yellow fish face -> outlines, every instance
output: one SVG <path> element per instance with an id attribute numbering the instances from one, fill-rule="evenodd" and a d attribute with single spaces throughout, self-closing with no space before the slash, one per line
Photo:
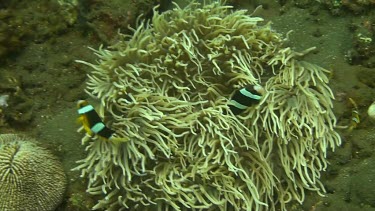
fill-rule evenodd
<path id="1" fill-rule="evenodd" d="M 87 118 L 85 115 L 81 115 L 77 118 L 77 122 L 80 124 L 82 124 L 83 128 L 87 134 L 91 135 L 90 136 L 94 135 L 92 131 L 91 130 L 88 119 Z"/>

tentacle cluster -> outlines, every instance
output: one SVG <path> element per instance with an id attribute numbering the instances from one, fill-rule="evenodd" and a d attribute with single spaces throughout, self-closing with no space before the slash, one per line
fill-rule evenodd
<path id="1" fill-rule="evenodd" d="M 298 57 L 308 52 L 297 53 L 283 46 L 283 37 L 271 29 L 269 23 L 260 27 L 261 18 L 248 16 L 246 11 L 232 11 L 230 7 L 217 2 L 202 5 L 194 2 L 183 9 L 179 7 L 161 14 L 155 12 L 151 23 L 141 23 L 134 31 L 133 35 L 124 35 L 123 40 L 107 49 L 101 48 L 93 51 L 100 57 L 97 64 L 79 61 L 91 67 L 92 71 L 88 74 L 87 93 L 100 100 L 101 109 L 106 115 L 104 122 L 120 137 L 127 137 L 128 142 L 118 143 L 85 135 L 83 142 L 87 147 L 88 155 L 77 168 L 82 171 L 82 175 L 89 178 L 88 193 L 106 196 L 93 208 L 113 210 L 125 209 L 162 210 L 274 210 L 278 207 L 285 211 L 285 204 L 292 200 L 303 201 L 305 189 L 325 192 L 319 180 L 320 172 L 327 167 L 326 150 L 340 144 L 340 138 L 333 128 L 336 123 L 332 110 L 333 95 L 328 85 L 327 70 L 307 62 L 297 61 Z M 228 109 L 228 102 L 235 91 L 245 86 L 262 84 L 266 90 L 259 104 L 249 108 L 240 115 L 235 116 Z"/>

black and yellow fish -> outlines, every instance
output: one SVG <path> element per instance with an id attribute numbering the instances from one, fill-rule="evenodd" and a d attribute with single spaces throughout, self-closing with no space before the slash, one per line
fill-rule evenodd
<path id="1" fill-rule="evenodd" d="M 121 141 L 123 142 L 128 140 L 126 139 L 114 137 L 115 132 L 104 124 L 102 120 L 98 114 L 95 110 L 94 107 L 84 100 L 80 100 L 77 104 L 79 117 L 79 120 L 82 124 L 84 129 L 89 135 L 93 136 L 95 135 L 103 139 L 108 140 L 117 141 Z"/>
<path id="2" fill-rule="evenodd" d="M 249 86 L 236 91 L 231 98 L 231 99 L 228 105 L 233 114 L 237 115 L 241 113 L 251 106 L 258 103 L 262 97 L 261 93 L 265 91 L 264 90 L 261 86 L 257 85 L 253 86 Z"/>

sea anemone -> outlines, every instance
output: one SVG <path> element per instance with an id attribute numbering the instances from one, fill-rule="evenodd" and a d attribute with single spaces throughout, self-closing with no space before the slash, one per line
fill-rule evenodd
<path id="1" fill-rule="evenodd" d="M 286 204 L 293 200 L 304 201 L 306 189 L 324 193 L 324 188 L 319 180 L 321 171 L 327 169 L 326 150 L 340 144 L 341 140 L 334 128 L 336 120 L 332 110 L 332 92 L 328 85 L 327 69 L 297 59 L 314 48 L 299 53 L 284 45 L 284 38 L 273 30 L 269 24 L 260 24 L 262 18 L 249 16 L 245 10 L 234 11 L 228 6 L 214 0 L 212 4 L 200 4 L 194 1 L 184 9 L 178 7 L 160 14 L 156 10 L 150 23 L 141 23 L 132 36 L 124 35 L 124 39 L 107 49 L 100 48 L 94 52 L 99 56 L 97 65 L 79 61 L 93 68 L 88 75 L 87 93 L 100 100 L 99 113 L 106 115 L 103 121 L 114 133 L 114 137 L 128 141 L 120 143 L 86 135 L 82 140 L 87 146 L 88 155 L 78 167 L 89 182 L 87 191 L 92 194 L 104 196 L 93 209 L 123 210 L 127 209 L 152 210 L 247 210 L 261 211 L 286 210 Z M 238 116 L 229 109 L 229 104 L 237 91 L 249 86 L 264 86 L 264 92 L 256 105 L 247 107 Z"/>

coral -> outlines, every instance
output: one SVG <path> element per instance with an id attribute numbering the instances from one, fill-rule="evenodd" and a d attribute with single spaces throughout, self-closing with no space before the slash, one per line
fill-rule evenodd
<path id="1" fill-rule="evenodd" d="M 33 118 L 33 99 L 20 87 L 24 87 L 16 73 L 12 72 L 2 69 L 0 73 L 0 103 L 3 107 L 1 113 L 1 121 L 0 126 L 7 125 L 18 127 L 22 127 L 29 124 Z M 3 105 L 5 102 L 7 106 Z"/>
<path id="2" fill-rule="evenodd" d="M 2 63 L 5 57 L 11 53 L 16 52 L 23 45 L 21 40 L 25 36 L 25 32 L 18 28 L 21 23 L 21 21 L 19 18 L 15 18 L 11 11 L 8 9 L 2 9 L 0 6 L 0 63 Z"/>
<path id="3" fill-rule="evenodd" d="M 354 13 L 359 14 L 364 12 L 365 11 L 370 11 L 371 6 L 375 4 L 375 1 L 373 0 L 342 0 L 342 5 L 354 12 Z"/>
<path id="4" fill-rule="evenodd" d="M 123 34 L 123 40 L 107 49 L 100 48 L 94 52 L 99 56 L 98 64 L 78 61 L 91 67 L 86 92 L 100 101 L 99 111 L 108 127 L 115 131 L 115 140 L 106 140 L 86 134 L 82 141 L 87 147 L 88 155 L 77 168 L 89 179 L 88 193 L 106 196 L 92 209 L 122 210 L 127 209 L 158 210 L 286 210 L 286 203 L 295 200 L 303 202 L 306 189 L 324 194 L 324 188 L 319 180 L 321 171 L 327 168 L 326 152 L 341 143 L 341 139 L 334 129 L 336 119 L 332 111 L 333 94 L 328 86 L 327 70 L 304 61 L 299 61 L 298 57 L 308 53 L 311 49 L 299 53 L 283 46 L 284 38 L 268 25 L 259 25 L 263 18 L 249 16 L 245 10 L 231 11 L 231 7 L 216 2 L 204 5 L 194 2 L 183 9 L 179 7 L 161 14 L 155 12 L 150 24 L 141 23 L 131 36 Z M 265 92 L 258 105 L 252 106 L 239 115 L 234 115 L 228 108 L 228 103 L 234 92 L 249 85 L 264 85 Z"/>
<path id="5" fill-rule="evenodd" d="M 375 0 L 316 0 L 321 4 L 326 5 L 330 11 L 331 9 L 332 14 L 336 15 L 341 14 L 346 10 L 358 15 L 361 14 L 365 14 L 371 11 L 372 6 L 375 4 Z"/>
<path id="6" fill-rule="evenodd" d="M 121 0 L 106 1 L 104 0 L 87 0 L 81 7 L 81 15 L 86 19 L 85 23 L 87 27 L 94 31 L 96 36 L 103 42 L 108 43 L 113 43 L 119 41 L 117 36 L 119 30 L 124 33 L 129 32 L 128 27 L 134 25 L 138 16 L 142 14 L 147 14 L 151 12 L 154 5 L 154 1 L 149 0 L 143 1 L 125 0 L 127 1 Z"/>
<path id="7" fill-rule="evenodd" d="M 0 209 L 18 211 L 24 210 L 47 211 L 55 210 L 62 200 L 66 185 L 66 177 L 61 164 L 51 153 L 36 145 L 32 139 L 12 134 L 2 134 L 0 137 L 0 194 L 1 198 L 0 203 Z"/>
<path id="8" fill-rule="evenodd" d="M 375 13 L 371 13 L 358 19 L 351 24 L 350 28 L 353 32 L 352 44 L 352 48 L 347 52 L 346 56 L 350 64 L 361 65 L 371 68 L 375 66 L 375 45 L 373 40 L 375 31 L 373 27 L 375 18 Z"/>
<path id="9" fill-rule="evenodd" d="M 57 1 L 42 0 L 37 2 L 10 0 L 5 2 L 0 2 L 0 63 L 7 61 L 12 55 L 20 50 L 29 43 L 40 43 L 52 38 L 57 34 L 60 34 L 66 31 L 68 27 L 75 23 L 77 18 L 73 6 L 60 5 Z M 52 14 L 48 18 L 44 15 L 48 13 Z"/>

